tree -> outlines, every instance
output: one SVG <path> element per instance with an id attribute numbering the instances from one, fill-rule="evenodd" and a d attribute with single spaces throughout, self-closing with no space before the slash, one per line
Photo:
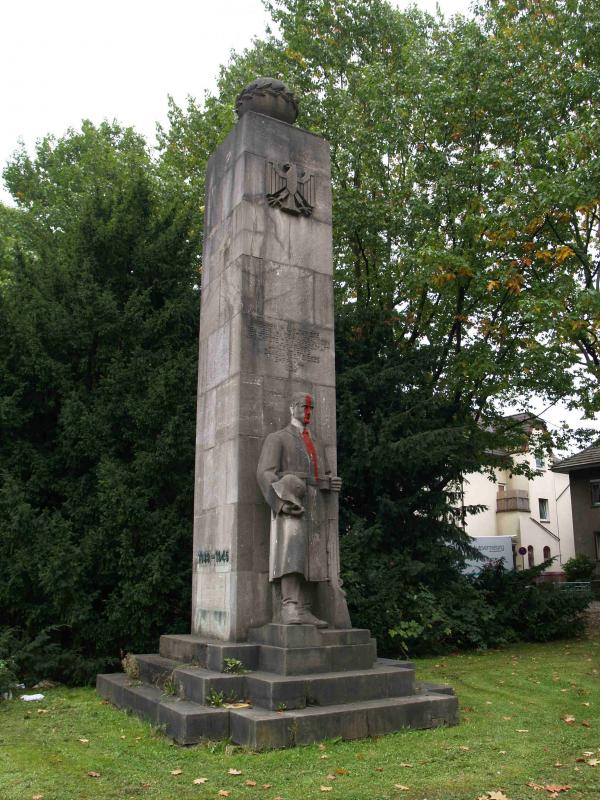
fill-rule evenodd
<path id="1" fill-rule="evenodd" d="M 204 163 L 206 134 L 214 119 L 226 120 L 224 134 L 232 123 L 230 111 L 237 90 L 261 73 L 285 79 L 301 98 L 299 124 L 329 139 L 332 152 L 338 355 L 339 460 L 346 487 L 342 504 L 346 579 L 356 614 L 385 638 L 395 615 L 408 613 L 405 597 L 438 590 L 438 601 L 449 604 L 460 583 L 457 571 L 466 542 L 460 526 L 462 510 L 454 488 L 463 473 L 495 466 L 494 451 L 519 449 L 522 430 L 500 413 L 506 403 L 527 406 L 534 394 L 552 401 L 582 395 L 577 375 L 578 354 L 556 330 L 552 310 L 570 304 L 576 293 L 576 281 L 561 278 L 552 283 L 544 273 L 532 270 L 531 245 L 522 249 L 524 235 L 514 222 L 527 188 L 517 193 L 516 162 L 523 121 L 531 114 L 531 98 L 510 86 L 531 83 L 531 75 L 514 78 L 515 62 L 505 58 L 507 46 L 498 22 L 509 4 L 489 2 L 477 19 L 458 18 L 449 23 L 414 10 L 404 14 L 381 0 L 274 0 L 267 5 L 280 31 L 234 59 L 221 71 L 217 94 L 198 107 L 192 100 L 185 111 L 171 107 L 171 129 L 164 135 L 164 158 L 192 182 L 194 178 L 177 154 L 184 148 L 191 162 Z M 566 70 L 569 54 L 560 54 L 561 67 Z M 571 27 L 580 25 L 569 10 Z M 527 22 L 518 33 L 524 42 Z"/>
<path id="2" fill-rule="evenodd" d="M 156 171 L 141 137 L 116 125 L 83 123 L 81 131 L 41 141 L 33 159 L 22 150 L 4 174 L 20 208 L 1 219 L 17 222 L 18 231 L 2 252 L 8 276 L 0 287 L 0 356 L 2 427 L 0 512 L 0 646 L 18 656 L 21 675 L 81 681 L 114 663 L 121 649 L 148 649 L 166 628 L 182 630 L 188 609 L 197 335 L 196 243 L 190 236 L 193 215 Z"/>

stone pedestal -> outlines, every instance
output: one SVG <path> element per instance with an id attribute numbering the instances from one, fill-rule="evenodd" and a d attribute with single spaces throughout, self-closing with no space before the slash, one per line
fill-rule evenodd
<path id="1" fill-rule="evenodd" d="M 336 469 L 336 443 L 330 168 L 329 145 L 321 138 L 270 117 L 248 111 L 210 159 L 207 174 L 198 389 L 192 627 L 194 634 L 226 640 L 245 640 L 249 628 L 270 622 L 273 613 L 268 571 L 270 512 L 256 482 L 256 469 L 264 436 L 288 424 L 290 399 L 295 392 L 311 392 L 315 402 L 314 434 L 324 447 L 329 464 Z M 269 204 L 269 196 L 284 184 L 284 165 L 293 165 L 294 178 L 310 208 L 301 210 L 290 195 L 280 208 Z M 337 547 L 337 496 L 331 498 L 329 555 L 334 573 L 339 574 Z M 347 617 L 336 618 L 335 603 L 323 596 L 318 613 L 334 625 L 349 625 Z"/>
<path id="2" fill-rule="evenodd" d="M 249 630 L 249 641 L 237 643 L 203 639 L 192 635 L 161 636 L 160 655 L 137 655 L 140 682 L 122 674 L 98 676 L 98 691 L 120 707 L 127 708 L 157 724 L 164 725 L 168 735 L 184 745 L 207 739 L 230 738 L 233 742 L 257 749 L 282 748 L 338 737 L 350 739 L 379 735 L 405 728 L 428 728 L 454 724 L 458 721 L 458 702 L 449 686 L 415 682 L 414 666 L 409 662 L 377 659 L 375 643 L 367 630 L 320 630 L 310 625 L 295 626 L 272 624 Z M 234 658 L 244 671 L 236 674 L 226 672 Z"/>

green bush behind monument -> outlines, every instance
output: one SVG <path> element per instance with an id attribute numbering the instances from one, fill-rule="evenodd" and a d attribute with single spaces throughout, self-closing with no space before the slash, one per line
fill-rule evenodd
<path id="1" fill-rule="evenodd" d="M 41 144 L 34 161 L 21 154 L 5 173 L 10 187 L 23 201 L 22 210 L 6 210 L 14 222 L 14 245 L 4 253 L 0 301 L 2 400 L 2 444 L 0 455 L 0 653 L 16 658 L 21 678 L 46 677 L 81 683 L 119 658 L 120 650 L 152 648 L 164 629 L 184 630 L 188 609 L 197 337 L 196 244 L 191 231 L 191 210 L 160 181 L 141 137 L 116 125 L 84 125 L 81 132 Z"/>

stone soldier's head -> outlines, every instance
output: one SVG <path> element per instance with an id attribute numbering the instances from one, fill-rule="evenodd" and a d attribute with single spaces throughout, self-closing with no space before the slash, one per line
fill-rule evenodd
<path id="1" fill-rule="evenodd" d="M 295 393 L 291 400 L 290 410 L 292 418 L 297 420 L 305 426 L 310 424 L 312 413 L 314 406 L 314 402 L 311 394 L 307 393 Z"/>

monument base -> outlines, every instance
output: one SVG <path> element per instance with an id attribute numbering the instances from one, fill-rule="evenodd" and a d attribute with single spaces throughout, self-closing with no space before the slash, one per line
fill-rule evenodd
<path id="1" fill-rule="evenodd" d="M 136 655 L 139 679 L 123 674 L 98 675 L 97 692 L 120 708 L 128 709 L 161 727 L 180 744 L 195 744 L 203 739 L 228 739 L 254 749 L 284 748 L 332 738 L 354 739 L 383 734 L 406 728 L 429 728 L 458 723 L 458 702 L 449 686 L 416 682 L 413 663 L 377 658 L 376 645 L 367 629 L 320 630 L 311 625 L 268 625 L 250 630 L 249 641 L 236 643 L 205 639 L 191 635 L 162 635 L 159 655 Z"/>

